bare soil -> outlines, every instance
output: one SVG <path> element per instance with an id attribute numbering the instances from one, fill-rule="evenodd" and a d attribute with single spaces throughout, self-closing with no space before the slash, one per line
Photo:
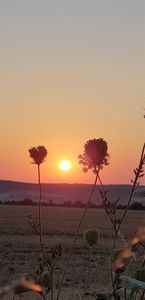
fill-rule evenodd
<path id="1" fill-rule="evenodd" d="M 79 236 L 76 244 L 64 282 L 60 300 L 76 300 L 82 299 L 86 281 L 89 257 L 89 249 L 83 237 L 84 232 L 90 228 L 98 228 L 100 237 L 98 242 L 92 253 L 91 264 L 90 278 L 85 299 L 96 299 L 96 294 L 102 292 L 111 293 L 110 268 L 110 257 L 113 233 L 112 227 L 104 211 L 100 209 L 89 209 L 80 230 Z M 37 207 L 21 206 L 1 205 L 0 210 L 0 286 L 4 286 L 9 285 L 24 274 L 28 274 L 33 277 L 37 269 L 42 257 L 38 237 L 26 220 L 26 215 L 32 213 L 33 219 L 37 220 Z M 75 208 L 56 208 L 42 207 L 43 239 L 46 253 L 49 257 L 51 248 L 55 247 L 56 245 L 61 244 L 62 248 L 62 256 L 57 266 L 54 279 L 55 285 L 55 292 L 57 293 L 59 283 L 69 252 L 76 230 L 78 222 L 83 212 L 83 209 Z M 145 222 L 145 215 L 144 211 L 129 211 L 121 231 L 127 242 L 135 236 L 140 227 L 144 226 Z M 35 293 L 28 295 L 15 296 L 15 299 L 39 299 Z M 139 258 L 138 257 L 132 260 L 131 270 L 136 268 Z M 118 240 L 118 248 L 122 246 L 122 241 Z M 4 299 L 12 299 L 11 294 Z M 123 212 L 119 211 L 119 215 Z"/>

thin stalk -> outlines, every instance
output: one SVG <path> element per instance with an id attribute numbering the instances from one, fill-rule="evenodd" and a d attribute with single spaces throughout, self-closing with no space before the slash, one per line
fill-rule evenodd
<path id="1" fill-rule="evenodd" d="M 113 225 L 114 233 L 116 233 L 116 230 L 113 223 L 111 218 L 109 214 L 107 209 L 105 207 L 105 211 L 109 218 L 112 225 Z M 100 183 L 102 190 L 105 196 L 105 191 L 104 186 L 101 179 L 99 175 L 98 174 L 98 179 Z M 113 286 L 113 280 L 112 265 L 112 258 L 111 259 L 111 269 L 110 267 L 111 273 L 111 280 Z M 114 248 L 115 239 L 114 241 L 113 239 L 113 246 L 112 247 Z M 112 257 L 112 255 L 110 256 Z"/>
<path id="2" fill-rule="evenodd" d="M 117 227 L 116 228 L 116 223 L 114 227 L 113 221 L 107 209 L 105 207 L 105 210 L 110 220 L 113 225 L 114 229 L 114 237 L 112 245 L 111 260 L 111 265 L 112 266 L 114 253 L 115 249 L 116 239 L 118 234 L 119 236 L 120 228 L 126 215 L 131 202 L 134 191 L 137 184 L 140 173 L 141 172 L 144 161 L 144 156 L 145 146 L 145 142 L 142 149 L 142 150 L 140 159 L 138 168 L 136 174 L 134 182 L 131 190 L 130 197 L 129 197 L 127 205 L 119 223 Z M 111 266 L 111 282 L 112 280 L 113 294 L 115 295 L 115 284 L 113 276 L 112 268 Z M 102 190 L 105 196 L 105 192 L 103 184 L 99 175 L 98 174 L 98 179 L 100 183 Z M 115 298 L 115 296 L 113 297 Z"/>
<path id="3" fill-rule="evenodd" d="M 58 293 L 56 299 L 57 300 L 59 299 L 60 294 L 62 287 L 64 279 L 67 269 L 69 265 L 69 264 L 72 254 L 76 241 L 77 240 L 80 228 L 85 216 L 89 206 L 90 201 L 96 185 L 98 177 L 99 171 L 99 169 L 98 169 L 96 174 L 94 183 L 91 191 L 83 213 L 78 225 L 77 228 L 76 232 L 72 245 L 69 255 L 68 259 L 66 263 L 62 277 L 59 288 Z"/>
<path id="4" fill-rule="evenodd" d="M 98 179 L 100 183 L 102 190 L 104 194 L 105 195 L 106 194 L 105 191 L 104 186 L 101 179 L 99 175 L 98 174 Z M 113 225 L 112 220 L 107 209 L 106 208 L 105 206 L 104 208 L 106 213 L 112 225 Z M 113 228 L 114 230 L 114 225 Z M 106 197 L 107 196 L 105 196 L 105 197 Z"/>
<path id="5" fill-rule="evenodd" d="M 139 164 L 137 173 L 135 177 L 134 183 L 133 184 L 130 196 L 125 210 L 123 214 L 117 229 L 117 233 L 118 232 L 122 224 L 127 212 L 131 202 L 134 191 L 137 184 L 137 183 L 140 173 L 143 159 L 145 150 L 145 142 L 142 149 L 142 150 Z"/>
<path id="6" fill-rule="evenodd" d="M 116 230 L 116 233 L 114 239 L 116 243 L 116 240 L 117 234 L 122 224 L 127 213 L 129 207 L 132 200 L 132 199 L 134 192 L 135 188 L 137 184 L 138 179 L 140 174 L 140 168 L 141 170 L 142 161 L 144 156 L 145 146 L 145 142 L 142 149 L 142 150 L 139 164 L 138 171 L 135 177 L 135 178 L 131 191 L 129 199 L 127 205 L 123 214 Z M 114 246 L 114 243 L 113 244 Z"/>
<path id="7" fill-rule="evenodd" d="M 98 179 L 100 183 L 102 190 L 105 196 L 105 191 L 104 186 L 101 179 L 99 175 L 98 174 Z M 112 266 L 112 258 L 111 260 L 111 269 L 110 267 L 111 273 L 111 280 L 113 286 L 113 279 Z M 112 219 L 111 219 L 107 209 L 105 207 L 105 211 L 109 218 L 112 224 Z M 113 227 L 114 231 L 115 231 L 114 225 Z M 112 247 L 114 248 L 114 243 Z"/>
<path id="8" fill-rule="evenodd" d="M 91 263 L 92 252 L 92 248 L 90 246 L 89 249 L 89 255 L 88 270 L 86 280 L 86 284 L 84 289 L 83 298 L 82 300 L 86 299 L 85 298 L 85 295 L 86 291 L 89 286 L 90 281 L 90 277 Z"/>
<path id="9" fill-rule="evenodd" d="M 87 278 L 88 288 L 90 284 L 90 276 L 91 264 L 92 250 L 93 249 L 89 248 L 89 258 L 88 271 Z"/>
<path id="10" fill-rule="evenodd" d="M 53 284 L 52 273 L 47 261 L 47 259 L 44 248 L 42 237 L 42 225 L 41 212 L 42 196 L 41 177 L 40 179 L 40 165 L 38 165 L 38 176 L 39 192 L 39 206 L 38 213 L 39 229 L 39 236 L 40 244 L 44 260 L 47 267 L 48 271 L 50 275 L 51 283 L 51 300 L 53 300 Z"/>
<path id="11" fill-rule="evenodd" d="M 105 206 L 104 208 L 106 213 L 109 218 L 110 221 L 113 226 L 114 232 L 116 232 L 116 222 L 114 225 L 115 218 L 114 221 L 110 214 L 107 208 Z M 98 174 L 98 179 L 100 183 L 103 193 L 105 196 L 107 201 L 109 202 L 106 196 L 106 192 L 105 191 L 104 186 L 101 179 L 99 175 Z M 118 230 L 117 235 L 118 233 L 118 235 L 121 239 L 121 241 L 122 239 L 125 244 L 126 242 L 123 236 L 122 237 L 122 233 Z M 114 216 L 116 219 L 116 208 L 115 210 Z"/>

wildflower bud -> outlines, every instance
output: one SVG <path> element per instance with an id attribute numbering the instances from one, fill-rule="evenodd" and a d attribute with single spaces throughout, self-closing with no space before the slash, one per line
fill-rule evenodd
<path id="1" fill-rule="evenodd" d="M 97 242 L 99 237 L 98 231 L 95 229 L 90 229 L 86 231 L 84 235 L 84 237 L 88 244 L 91 249 Z"/>

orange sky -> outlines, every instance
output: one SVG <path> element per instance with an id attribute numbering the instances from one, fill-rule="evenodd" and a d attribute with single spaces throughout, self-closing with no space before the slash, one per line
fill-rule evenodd
<path id="1" fill-rule="evenodd" d="M 107 140 L 109 153 L 111 154 L 110 165 L 102 170 L 102 177 L 105 183 L 129 183 L 133 175 L 133 170 L 137 165 L 145 135 L 145 121 L 143 117 L 145 104 L 144 73 L 144 1 L 117 1 L 113 0 L 100 2 L 90 1 L 84 1 L 83 5 L 76 0 L 69 3 L 63 0 L 61 6 L 58 0 L 54 4 L 50 1 L 25 1 L 25 3 L 12 2 L 8 0 L 6 4 L 0 2 L 0 30 L 1 42 L 0 57 L 2 58 L 0 74 L 0 137 L 1 141 L 0 154 L 1 159 L 0 168 L 1 173 L 0 178 L 13 180 L 34 182 L 37 180 L 35 166 L 30 164 L 27 149 L 32 146 L 45 145 L 48 150 L 47 160 L 42 167 L 42 182 L 79 182 L 88 183 L 92 182 L 93 177 L 92 173 L 83 174 L 77 160 L 78 154 L 83 152 L 83 145 L 88 139 L 101 137 Z M 69 159 L 72 163 L 72 171 L 65 173 L 60 172 L 58 165 L 60 159 Z"/>

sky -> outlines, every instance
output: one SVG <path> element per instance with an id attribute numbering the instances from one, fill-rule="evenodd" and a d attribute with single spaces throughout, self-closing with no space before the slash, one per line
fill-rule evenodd
<path id="1" fill-rule="evenodd" d="M 0 153 L 0 179 L 5 179 L 29 182 L 37 182 L 37 172 L 28 155 L 28 149 L 33 146 L 44 145 L 48 151 L 47 160 L 42 166 L 41 174 L 43 182 L 89 183 L 93 181 L 94 175 L 90 173 L 84 174 L 78 162 L 78 154 L 83 153 L 83 147 L 86 141 L 93 138 L 104 138 L 108 143 L 108 151 L 110 155 L 110 164 L 102 170 L 101 176 L 104 183 L 129 183 L 133 176 L 133 169 L 137 166 L 145 136 L 145 119 L 143 118 L 145 105 L 145 21 L 145 0 L 72 0 L 55 0 L 51 1 L 37 0 L 0 0 L 0 6 L 0 138 L 1 142 Z M 72 169 L 65 173 L 59 170 L 58 164 L 61 159 L 69 159 L 72 164 Z"/>

